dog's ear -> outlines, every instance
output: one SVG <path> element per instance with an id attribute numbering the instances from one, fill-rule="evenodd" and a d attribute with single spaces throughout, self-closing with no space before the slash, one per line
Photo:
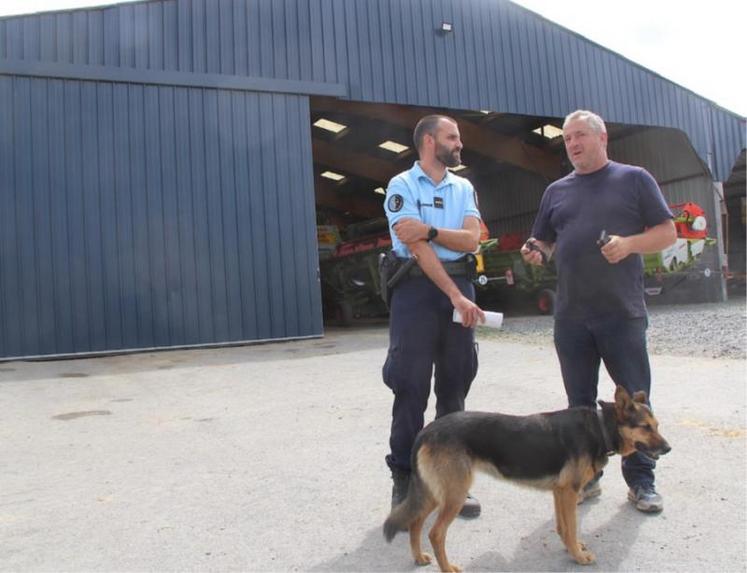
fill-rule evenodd
<path id="1" fill-rule="evenodd" d="M 602 400 L 597 400 L 599 406 L 600 406 L 602 410 L 612 408 L 614 407 L 614 403 L 608 402 L 606 402 Z"/>
<path id="2" fill-rule="evenodd" d="M 622 421 L 625 417 L 625 411 L 633 407 L 632 401 L 630 396 L 626 389 L 622 385 L 617 385 L 615 393 L 615 409 L 618 420 Z"/>
<path id="3" fill-rule="evenodd" d="M 634 393 L 633 397 L 633 401 L 645 404 L 647 403 L 647 395 L 645 391 L 639 391 Z"/>
<path id="4" fill-rule="evenodd" d="M 622 385 L 617 385 L 615 393 L 615 403 L 626 403 L 631 400 L 630 396 L 626 389 Z"/>

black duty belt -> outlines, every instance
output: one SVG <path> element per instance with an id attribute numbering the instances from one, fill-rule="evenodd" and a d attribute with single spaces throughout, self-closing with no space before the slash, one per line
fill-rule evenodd
<path id="1" fill-rule="evenodd" d="M 474 259 L 470 258 L 463 258 L 455 261 L 441 261 L 442 266 L 449 276 L 453 276 L 458 277 L 463 276 L 467 276 L 474 272 Z M 414 265 L 409 272 L 409 276 L 412 277 L 425 276 L 425 274 L 419 266 Z M 399 259 L 402 261 L 406 261 L 408 259 Z"/>

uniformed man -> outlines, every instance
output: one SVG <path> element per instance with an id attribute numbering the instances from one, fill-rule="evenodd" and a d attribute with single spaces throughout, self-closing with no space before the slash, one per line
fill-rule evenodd
<path id="1" fill-rule="evenodd" d="M 393 477 L 392 506 L 406 497 L 409 480 L 411 447 L 418 432 L 422 429 L 433 376 L 436 399 L 436 417 L 464 409 L 465 399 L 478 368 L 474 326 L 484 319 L 484 313 L 475 303 L 475 290 L 470 276 L 474 271 L 474 258 L 468 255 L 478 250 L 481 228 L 476 196 L 472 183 L 446 169 L 460 165 L 462 144 L 456 120 L 446 116 L 430 115 L 419 120 L 414 132 L 414 142 L 420 156 L 412 168 L 394 177 L 389 183 L 385 204 L 395 254 L 403 261 L 416 257 L 416 263 L 406 277 L 397 284 L 391 295 L 390 318 L 390 344 L 383 370 L 384 383 L 394 392 L 389 455 L 385 458 Z M 475 517 L 480 514 L 480 504 L 469 495 L 462 510 L 462 516 Z M 452 322 L 454 308 L 462 315 L 461 323 Z"/>

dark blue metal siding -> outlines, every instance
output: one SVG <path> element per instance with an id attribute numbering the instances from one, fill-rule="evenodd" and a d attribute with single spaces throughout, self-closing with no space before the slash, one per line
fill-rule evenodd
<path id="1" fill-rule="evenodd" d="M 347 84 L 352 100 L 396 103 L 560 117 L 577 108 L 592 108 L 612 122 L 673 127 L 686 132 L 704 163 L 712 154 L 715 179 L 727 179 L 734 159 L 745 146 L 745 120 L 613 53 L 506 0 L 241 0 L 156 0 L 104 8 L 0 19 L 0 58 L 221 74 Z M 455 30 L 448 35 L 438 32 L 442 20 L 451 22 Z"/>
<path id="2" fill-rule="evenodd" d="M 307 97 L 219 90 L 0 76 L 0 357 L 61 354 L 319 335 L 322 327 L 318 280 L 308 101 Z"/>
<path id="3" fill-rule="evenodd" d="M 21 356 L 304 336 L 322 333 L 315 232 L 309 101 L 303 94 L 341 95 L 356 100 L 560 117 L 577 108 L 593 108 L 611 122 L 671 127 L 684 131 L 717 180 L 725 180 L 745 143 L 744 119 L 577 35 L 505 0 L 154 0 L 99 8 L 0 19 L 0 164 L 0 356 Z M 439 33 L 442 20 L 453 24 L 453 33 Z"/>

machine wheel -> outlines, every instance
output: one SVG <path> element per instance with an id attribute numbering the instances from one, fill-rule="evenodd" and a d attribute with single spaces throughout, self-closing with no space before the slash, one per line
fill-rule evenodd
<path id="1" fill-rule="evenodd" d="M 338 320 L 342 326 L 352 326 L 354 321 L 354 316 L 353 307 L 351 303 L 347 301 L 343 301 L 339 303 L 338 310 Z"/>
<path id="2" fill-rule="evenodd" d="M 555 291 L 551 289 L 542 289 L 537 296 L 537 307 L 540 313 L 544 315 L 551 315 L 554 311 L 556 295 Z"/>

